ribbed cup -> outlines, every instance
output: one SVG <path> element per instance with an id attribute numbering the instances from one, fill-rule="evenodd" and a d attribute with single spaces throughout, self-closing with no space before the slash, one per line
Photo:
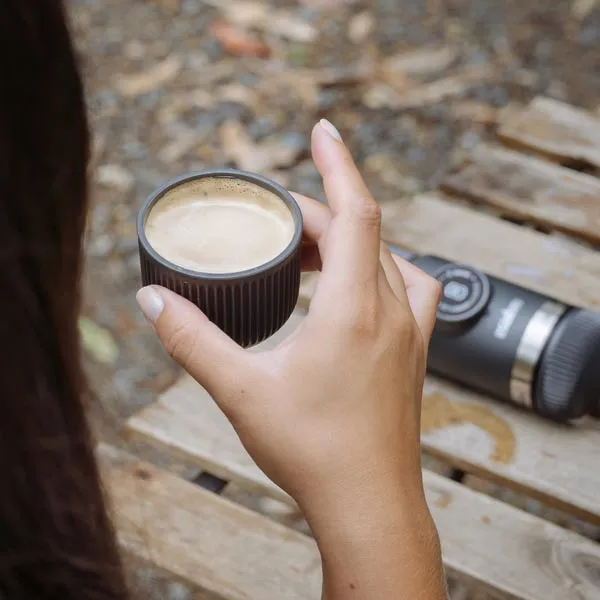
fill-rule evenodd
<path id="1" fill-rule="evenodd" d="M 239 344 L 244 347 L 252 346 L 265 340 L 281 328 L 290 317 L 298 300 L 300 283 L 301 263 L 302 216 L 299 207 L 289 192 L 275 182 L 261 176 L 240 171 L 228 169 L 198 172 L 182 176 L 170 182 L 151 195 L 141 209 L 138 216 L 137 227 L 143 285 L 161 285 L 188 299 L 199 307 L 208 318 Z M 242 272 L 220 274 L 195 272 L 171 263 L 157 253 L 149 243 L 145 233 L 145 224 L 151 209 L 166 195 L 176 187 L 206 177 L 237 179 L 257 185 L 278 196 L 288 207 L 294 219 L 295 229 L 294 237 L 286 249 L 278 256 L 263 265 Z"/>

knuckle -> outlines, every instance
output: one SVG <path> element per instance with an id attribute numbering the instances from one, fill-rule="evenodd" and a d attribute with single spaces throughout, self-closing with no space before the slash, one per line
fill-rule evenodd
<path id="1" fill-rule="evenodd" d="M 370 198 L 361 198 L 361 200 L 357 202 L 354 208 L 354 214 L 359 221 L 369 226 L 376 227 L 376 228 L 380 227 L 382 219 L 382 210 L 379 204 Z"/>
<path id="2" fill-rule="evenodd" d="M 168 354 L 185 368 L 189 366 L 190 361 L 197 343 L 198 333 L 197 328 L 191 328 L 188 323 L 182 323 L 175 326 L 165 339 L 164 346 Z"/>

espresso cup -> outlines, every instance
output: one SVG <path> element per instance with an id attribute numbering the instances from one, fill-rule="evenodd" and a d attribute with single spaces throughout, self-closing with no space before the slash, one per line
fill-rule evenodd
<path id="1" fill-rule="evenodd" d="M 161 285 L 193 302 L 214 323 L 241 346 L 248 347 L 267 339 L 284 325 L 291 315 L 298 300 L 301 268 L 302 213 L 292 195 L 277 183 L 259 175 L 228 169 L 221 169 L 187 174 L 171 181 L 153 193 L 146 201 L 138 214 L 137 228 L 143 285 Z"/>

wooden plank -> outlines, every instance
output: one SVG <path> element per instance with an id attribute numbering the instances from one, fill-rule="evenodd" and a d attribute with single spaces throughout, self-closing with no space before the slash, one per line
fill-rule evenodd
<path id="1" fill-rule="evenodd" d="M 472 590 L 487 592 L 486 598 L 508 598 L 512 600 L 555 599 L 600 600 L 600 545 L 485 495 L 480 494 L 441 476 L 424 471 L 424 481 L 427 498 L 441 538 L 445 565 L 448 573 L 467 583 Z"/>
<path id="2" fill-rule="evenodd" d="M 595 242 L 600 241 L 600 179 L 562 167 L 541 159 L 482 144 L 476 148 L 472 156 L 458 171 L 447 176 L 442 183 L 442 189 L 469 197 L 479 202 L 500 208 L 504 214 L 579 236 Z"/>
<path id="3" fill-rule="evenodd" d="M 545 97 L 537 97 L 522 111 L 508 111 L 499 128 L 498 135 L 509 144 L 533 150 L 564 164 L 583 163 L 600 168 L 600 120 L 585 111 L 567 104 Z"/>
<path id="4" fill-rule="evenodd" d="M 600 254 L 557 235 L 544 235 L 446 201 L 436 195 L 430 194 L 417 197 L 411 202 L 394 202 L 383 205 L 384 216 L 383 235 L 385 239 L 420 253 L 431 253 L 454 261 L 468 263 L 489 273 L 574 305 L 600 308 Z"/>
<path id="5" fill-rule="evenodd" d="M 308 538 L 170 474 L 104 446 L 99 453 L 121 544 L 128 551 L 158 568 L 227 600 L 300 599 L 318 599 L 320 591 L 320 561 L 316 545 Z M 424 481 L 428 502 L 440 533 L 447 572 L 496 598 L 528 600 L 598 600 L 600 596 L 600 546 L 586 539 L 431 472 L 424 471 Z"/>
<path id="6" fill-rule="evenodd" d="M 267 598 L 294 600 L 317 600 L 321 590 L 321 565 L 316 545 L 312 539 L 159 469 L 130 457 L 108 446 L 102 446 L 99 451 L 105 484 L 112 503 L 117 532 L 123 548 L 157 568 L 226 600 L 263 600 Z"/>

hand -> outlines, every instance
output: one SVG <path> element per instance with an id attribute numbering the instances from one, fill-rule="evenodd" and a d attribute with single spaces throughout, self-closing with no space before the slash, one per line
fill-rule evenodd
<path id="1" fill-rule="evenodd" d="M 154 287 L 139 294 L 158 293 L 164 307 L 154 326 L 169 353 L 206 387 L 234 426 L 245 447 L 266 475 L 300 501 L 316 490 L 347 483 L 350 476 L 366 481 L 376 477 L 392 479 L 402 487 L 420 480 L 420 401 L 426 363 L 426 349 L 433 328 L 438 297 L 438 283 L 420 270 L 389 253 L 380 240 L 380 208 L 371 197 L 344 146 L 319 125 L 313 131 L 314 161 L 321 172 L 330 207 L 297 195 L 305 220 L 305 267 L 314 267 L 317 247 L 323 270 L 307 317 L 295 334 L 275 349 L 259 353 L 245 352 L 208 321 L 194 305 L 165 289 Z"/>
<path id="2" fill-rule="evenodd" d="M 249 453 L 264 472 L 298 501 L 317 531 L 342 513 L 356 516 L 374 501 L 373 490 L 388 506 L 387 526 L 392 527 L 395 507 L 404 528 L 410 511 L 421 529 L 430 531 L 422 487 L 420 460 L 420 414 L 427 348 L 434 324 L 439 294 L 437 282 L 409 263 L 390 254 L 380 237 L 381 211 L 367 189 L 337 131 L 328 123 L 315 126 L 312 139 L 314 161 L 322 176 L 329 206 L 298 196 L 305 221 L 304 267 L 320 267 L 322 272 L 308 314 L 297 331 L 275 349 L 256 353 L 241 349 L 206 318 L 195 306 L 166 289 L 154 287 L 141 290 L 137 298 L 168 352 L 206 388 L 230 420 Z"/>

